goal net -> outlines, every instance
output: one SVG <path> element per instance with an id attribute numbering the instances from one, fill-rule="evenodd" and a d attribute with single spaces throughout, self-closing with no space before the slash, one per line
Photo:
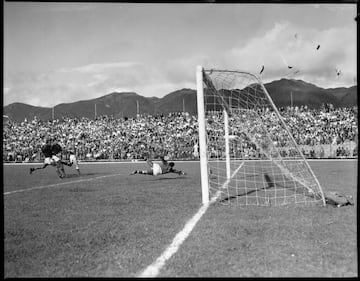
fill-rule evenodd
<path id="1" fill-rule="evenodd" d="M 325 205 L 324 195 L 320 184 L 310 166 L 300 150 L 278 110 L 259 78 L 249 73 L 238 71 L 216 70 L 205 70 L 199 66 L 197 70 L 197 94 L 202 193 L 203 204 L 212 201 L 218 201 L 225 204 L 235 203 L 241 205 L 260 205 L 265 206 L 272 205 L 276 206 L 296 203 L 321 202 Z"/>

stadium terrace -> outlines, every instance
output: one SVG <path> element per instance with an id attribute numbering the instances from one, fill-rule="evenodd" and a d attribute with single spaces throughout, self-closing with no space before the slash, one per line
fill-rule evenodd
<path id="1" fill-rule="evenodd" d="M 197 117 L 184 112 L 179 112 L 166 115 L 140 115 L 136 118 L 124 118 L 116 119 L 110 116 L 100 116 L 93 120 L 86 118 L 67 118 L 44 121 L 36 119 L 19 123 L 8 121 L 3 125 L 3 160 L 11 162 L 42 162 L 40 149 L 46 138 L 50 135 L 58 140 L 61 145 L 65 145 L 69 140 L 76 139 L 79 153 L 79 160 L 83 161 L 104 160 L 131 160 L 151 158 L 159 154 L 168 155 L 171 159 L 180 160 L 193 160 L 198 159 L 198 148 Z M 348 158 L 357 157 L 357 146 L 358 134 L 357 121 L 358 111 L 357 107 L 341 108 L 335 108 L 325 105 L 319 109 L 309 109 L 305 106 L 280 108 L 279 110 L 306 158 Z M 239 158 L 252 159 L 262 158 L 259 151 L 249 142 L 245 142 L 240 151 Z M 209 129 L 215 131 L 220 117 L 215 115 Z M 278 145 L 286 147 L 286 143 L 282 143 L 282 136 L 278 134 L 277 139 Z M 266 118 L 272 118 L 271 112 L 264 112 Z M 292 152 L 282 149 L 283 156 Z M 276 132 L 275 126 L 272 130 Z"/>

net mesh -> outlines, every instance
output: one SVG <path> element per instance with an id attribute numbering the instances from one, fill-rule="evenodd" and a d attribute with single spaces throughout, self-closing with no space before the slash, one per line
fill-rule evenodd
<path id="1" fill-rule="evenodd" d="M 228 204 L 234 202 L 240 205 L 284 205 L 293 203 L 316 202 L 324 200 L 321 187 L 316 177 L 300 150 L 277 109 L 260 80 L 255 76 L 245 72 L 217 70 L 207 70 L 203 72 L 207 151 L 210 192 L 210 196 L 223 203 Z M 230 165 L 230 171 L 227 171 L 226 158 L 226 122 L 228 126 L 228 141 Z"/>

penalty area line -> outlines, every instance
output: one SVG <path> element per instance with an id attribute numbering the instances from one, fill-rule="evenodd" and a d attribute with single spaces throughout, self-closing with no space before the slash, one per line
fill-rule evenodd
<path id="1" fill-rule="evenodd" d="M 170 259 L 178 250 L 182 244 L 187 238 L 190 234 L 198 222 L 208 209 L 210 205 L 216 201 L 222 192 L 219 190 L 210 200 L 208 204 L 203 204 L 191 219 L 186 223 L 184 227 L 174 238 L 172 242 L 165 250 L 155 261 L 155 262 L 150 265 L 139 274 L 138 277 L 157 277 L 160 272 L 161 268 L 165 265 L 166 261 Z M 243 165 L 244 161 L 232 174 L 228 180 L 222 185 L 220 189 L 224 189 L 228 185 L 230 181 Z"/>
<path id="2" fill-rule="evenodd" d="M 105 175 L 92 178 L 76 180 L 77 181 L 70 181 L 59 183 L 42 186 L 40 186 L 24 189 L 15 190 L 15 191 L 4 192 L 3 195 L 9 195 L 11 194 L 23 192 L 30 191 L 38 189 L 50 188 L 51 187 L 56 187 L 64 185 L 77 183 L 82 182 L 90 181 L 108 177 L 123 175 L 121 174 L 113 174 L 109 175 Z"/>

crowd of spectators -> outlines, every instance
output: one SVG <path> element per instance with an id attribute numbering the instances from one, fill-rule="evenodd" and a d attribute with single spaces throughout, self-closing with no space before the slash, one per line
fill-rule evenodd
<path id="1" fill-rule="evenodd" d="M 308 109 L 307 107 L 293 108 L 288 107 L 280 109 L 280 112 L 295 138 L 296 142 L 300 145 L 307 145 L 340 144 L 346 141 L 355 141 L 358 132 L 357 125 L 357 115 L 358 117 L 357 107 L 341 108 L 334 109 L 331 105 L 325 105 L 318 109 Z"/>
<path id="2" fill-rule="evenodd" d="M 297 107 L 287 107 L 279 109 L 280 114 L 283 118 L 284 124 L 277 116 L 276 112 L 272 111 L 268 108 L 262 108 L 255 111 L 251 111 L 244 109 L 239 109 L 229 117 L 229 134 L 233 136 L 235 141 L 230 141 L 230 153 L 237 158 L 259 158 L 271 156 L 276 158 L 276 153 L 280 153 L 282 157 L 298 157 L 295 147 L 295 145 L 299 146 L 305 156 L 309 158 L 320 158 L 329 157 L 330 154 L 336 157 L 346 157 L 357 156 L 357 147 L 353 147 L 349 144 L 357 143 L 358 126 L 357 125 L 357 107 L 335 109 L 330 105 L 324 105 L 319 109 L 310 109 L 305 106 Z M 211 157 L 225 157 L 225 153 L 223 115 L 221 111 L 214 111 L 208 116 L 209 130 L 209 149 Z M 334 147 L 335 153 L 325 153 L 324 148 L 330 149 Z M 268 155 L 262 155 L 261 151 L 270 154 Z M 290 135 L 285 128 L 284 123 L 289 130 Z"/>
<path id="3" fill-rule="evenodd" d="M 185 112 L 179 112 L 166 115 L 139 115 L 135 118 L 114 118 L 110 116 L 100 116 L 95 119 L 81 118 L 68 118 L 46 121 L 36 119 L 19 123 L 8 121 L 3 124 L 3 159 L 10 161 L 26 161 L 40 158 L 40 150 L 47 137 L 55 137 L 64 148 L 68 141 L 76 139 L 79 160 L 106 159 L 137 159 L 152 158 L 162 155 L 167 155 L 172 159 L 198 159 L 198 133 L 197 117 Z M 354 151 L 345 150 L 342 145 L 347 142 L 357 142 L 358 129 L 357 122 L 357 107 L 341 108 L 334 108 L 330 105 L 325 105 L 319 109 L 309 109 L 305 106 L 280 108 L 279 111 L 298 145 L 310 147 L 321 147 L 327 145 L 333 145 L 337 146 L 336 157 L 354 155 Z M 264 109 L 259 115 L 263 121 L 263 129 L 269 131 L 275 147 L 287 147 L 291 141 L 281 129 L 282 124 L 277 121 L 275 112 Z M 209 146 L 215 157 L 224 149 L 224 145 L 220 141 L 224 128 L 221 114 L 215 113 L 208 118 Z M 236 148 L 246 157 L 260 157 L 260 146 L 270 145 L 257 140 L 264 140 L 264 130 L 253 133 L 254 139 L 249 139 L 243 134 L 238 136 L 243 138 L 242 145 Z M 256 117 L 248 114 L 240 114 L 238 118 L 242 118 L 248 125 L 237 130 L 252 130 L 259 121 Z M 237 126 L 232 126 L 230 134 L 236 134 Z M 230 122 L 236 123 L 236 118 L 231 117 Z M 311 150 L 306 156 L 316 155 Z M 283 153 L 292 153 L 289 151 Z"/>
<path id="4" fill-rule="evenodd" d="M 141 115 L 134 118 L 123 118 L 117 119 L 106 116 L 101 116 L 93 120 L 86 118 L 64 118 L 60 120 L 43 121 L 35 119 L 30 122 L 15 123 L 11 122 L 4 123 L 3 142 L 3 151 L 4 159 L 10 160 L 35 158 L 47 138 L 55 138 L 63 147 L 72 139 L 76 140 L 78 155 L 79 160 L 90 159 L 142 159 L 146 157 L 151 158 L 161 155 L 167 155 L 173 159 L 186 159 L 193 154 L 194 145 L 197 141 L 197 124 L 196 117 L 186 113 L 172 113 L 165 116 L 161 115 L 154 116 L 146 115 Z"/>

